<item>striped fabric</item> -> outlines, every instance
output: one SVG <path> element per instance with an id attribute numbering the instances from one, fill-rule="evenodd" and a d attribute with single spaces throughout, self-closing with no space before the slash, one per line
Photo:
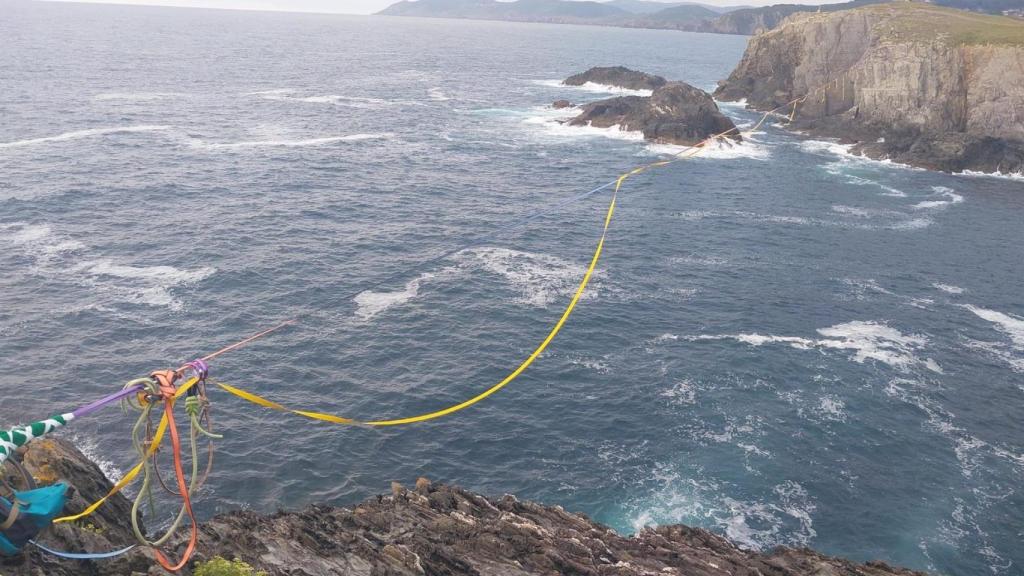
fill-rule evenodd
<path id="1" fill-rule="evenodd" d="M 23 426 L 18 426 L 0 432 L 0 466 L 19 447 L 56 429 L 65 425 L 75 417 L 72 413 L 67 413 Z"/>

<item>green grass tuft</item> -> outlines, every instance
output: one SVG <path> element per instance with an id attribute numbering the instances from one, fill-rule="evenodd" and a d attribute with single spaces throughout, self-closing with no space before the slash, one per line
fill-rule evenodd
<path id="1" fill-rule="evenodd" d="M 257 572 L 248 564 L 237 558 L 232 561 L 230 561 L 218 556 L 206 562 L 197 562 L 194 572 L 194 576 L 266 576 L 265 572 Z"/>

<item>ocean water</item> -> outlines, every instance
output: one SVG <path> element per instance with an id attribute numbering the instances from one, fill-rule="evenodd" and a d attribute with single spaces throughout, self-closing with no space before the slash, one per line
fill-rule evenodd
<path id="1" fill-rule="evenodd" d="M 0 9 L 0 418 L 11 424 L 78 406 L 156 368 L 172 367 L 291 316 L 305 315 L 302 323 L 215 362 L 213 376 L 293 406 L 364 418 L 407 416 L 463 400 L 500 379 L 533 349 L 561 313 L 595 246 L 607 195 L 551 209 L 558 202 L 673 150 L 618 131 L 564 128 L 546 105 L 559 97 L 582 103 L 609 95 L 607 87 L 558 87 L 558 79 L 594 65 L 624 64 L 710 89 L 739 61 L 746 37 L 567 26 L 7 2 Z M 514 384 L 476 407 L 432 423 L 384 430 L 331 426 L 265 410 L 214 391 L 215 427 L 224 434 L 214 475 L 198 501 L 203 516 L 242 507 L 266 512 L 320 502 L 348 505 L 421 475 L 496 495 L 507 492 L 581 511 L 625 534 L 653 524 L 684 522 L 726 534 L 745 547 L 805 546 L 861 560 L 877 559 L 945 574 L 1024 574 L 1024 299 L 1024 181 L 1005 178 L 943 175 L 851 157 L 843 146 L 790 133 L 773 122 L 736 148 L 723 148 L 628 181 L 594 284 L 552 348 Z M 67 433 L 115 476 L 132 465 L 128 417 L 111 409 L 73 425 Z M 495 231 L 492 240 L 425 267 L 416 264 Z M 758 118 L 738 105 L 722 106 L 742 126 Z M 392 280 L 352 298 L 361 286 L 394 276 Z M 509 228 L 537 211 L 545 213 L 527 226 Z"/>

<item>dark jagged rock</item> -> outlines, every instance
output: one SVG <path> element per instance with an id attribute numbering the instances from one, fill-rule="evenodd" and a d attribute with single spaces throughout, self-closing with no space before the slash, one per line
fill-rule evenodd
<path id="1" fill-rule="evenodd" d="M 569 100 L 560 99 L 552 103 L 552 107 L 555 109 L 561 109 L 570 108 L 574 106 Z"/>
<path id="2" fill-rule="evenodd" d="M 813 135 L 838 138 L 856 143 L 852 151 L 871 157 L 951 172 L 970 170 L 1019 174 L 1024 168 L 1024 121 L 1017 104 L 1024 96 L 1024 23 L 1009 18 L 970 14 L 920 3 L 892 3 L 825 14 L 806 14 L 792 17 L 777 28 L 751 39 L 741 62 L 714 94 L 721 100 L 745 99 L 754 109 L 769 110 L 801 97 L 792 125 Z"/>
<path id="3" fill-rule="evenodd" d="M 623 130 L 642 132 L 646 139 L 657 142 L 684 145 L 692 145 L 702 141 L 713 135 L 735 129 L 733 122 L 721 113 L 711 96 L 699 89 L 681 82 L 671 82 L 655 89 L 651 97 L 629 96 L 612 98 L 585 105 L 580 115 L 568 122 L 574 126 L 591 126 L 603 128 L 618 126 Z M 738 142 L 741 138 L 735 131 L 728 136 Z"/>
<path id="4" fill-rule="evenodd" d="M 679 525 L 647 529 L 632 537 L 624 537 L 582 515 L 505 496 L 494 500 L 456 487 L 433 484 L 421 477 L 410 491 L 393 482 L 391 494 L 376 496 L 352 508 L 312 505 L 300 511 L 264 515 L 246 511 L 224 514 L 202 524 L 197 557 L 200 561 L 217 556 L 240 559 L 271 576 L 384 575 L 465 575 L 488 576 L 573 574 L 599 576 L 677 575 L 681 576 L 922 576 L 918 573 L 876 562 L 861 564 L 826 556 L 807 549 L 780 548 L 766 555 L 742 550 L 724 538 L 703 530 Z M 86 501 L 104 495 L 111 485 L 97 468 L 69 444 L 58 439 L 35 442 L 26 457 L 28 468 L 42 480 L 67 479 L 79 490 L 67 509 L 78 512 Z M 8 576 L 156 576 L 162 573 L 148 551 L 138 550 L 111 561 L 89 562 L 56 561 L 33 550 L 0 565 L 0 572 Z M 88 521 L 93 524 L 56 527 L 43 539 L 54 546 L 74 550 L 109 550 L 131 542 L 125 522 L 129 506 L 124 497 L 116 496 Z M 182 551 L 187 535 L 183 533 L 167 548 L 172 555 Z"/>
<path id="5" fill-rule="evenodd" d="M 613 67 L 594 67 L 582 73 L 571 76 L 564 80 L 563 84 L 571 86 L 580 86 L 589 82 L 597 84 L 635 90 L 653 90 L 663 86 L 668 83 L 663 77 L 632 70 L 621 66 Z"/>

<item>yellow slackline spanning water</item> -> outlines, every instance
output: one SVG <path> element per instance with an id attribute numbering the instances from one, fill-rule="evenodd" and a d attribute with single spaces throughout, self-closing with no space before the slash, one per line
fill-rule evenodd
<path id="1" fill-rule="evenodd" d="M 613 193 L 606 210 L 602 228 L 596 247 L 581 281 L 565 309 L 553 327 L 533 352 L 503 379 L 484 391 L 460 403 L 435 411 L 419 415 L 401 418 L 376 420 L 360 420 L 319 412 L 290 408 L 237 387 L 218 382 L 214 383 L 221 389 L 247 401 L 264 407 L 313 419 L 337 424 L 381 427 L 411 424 L 437 419 L 469 408 L 499 391 L 520 376 L 549 346 L 571 316 L 587 287 L 600 259 L 615 210 L 618 195 L 626 179 L 658 167 L 662 167 L 697 155 L 706 149 L 709 144 L 735 133 L 742 133 L 736 127 L 714 135 L 675 154 L 673 158 L 646 164 L 619 175 L 614 181 Z M 67 522 L 77 520 L 92 514 L 108 499 L 128 486 L 143 470 L 147 459 L 154 455 L 165 434 L 168 425 L 166 413 L 161 419 L 143 460 L 119 480 L 108 494 L 78 514 L 59 518 L 54 522 Z M 294 324 L 296 320 L 288 320 L 200 359 L 206 361 L 240 347 L 289 325 Z M 792 105 L 794 110 L 789 116 L 791 122 L 796 110 L 796 106 L 806 99 L 805 95 L 764 113 L 757 123 L 743 133 L 749 134 L 759 129 L 769 116 Z M 191 378 L 179 387 L 174 397 L 178 398 L 199 382 L 198 378 Z M 184 374 L 185 366 L 177 372 Z"/>
<path id="2" fill-rule="evenodd" d="M 240 398 L 263 407 L 285 412 L 316 420 L 338 424 L 382 427 L 404 425 L 437 419 L 465 409 L 487 398 L 500 390 L 520 376 L 549 346 L 571 316 L 587 287 L 600 259 L 614 213 L 618 195 L 625 180 L 653 168 L 665 166 L 694 156 L 705 150 L 708 145 L 739 130 L 735 128 L 714 135 L 677 153 L 673 159 L 653 162 L 633 169 L 618 176 L 607 208 L 601 233 L 588 267 L 567 306 L 553 327 L 533 352 L 503 379 L 484 391 L 460 403 L 436 411 L 403 418 L 364 421 L 330 414 L 290 408 L 237 387 L 219 382 L 212 382 L 222 389 Z M 747 133 L 756 131 L 772 113 L 792 105 L 794 110 L 790 117 L 795 116 L 796 106 L 800 99 L 796 99 L 772 110 L 764 113 L 761 118 Z"/>

